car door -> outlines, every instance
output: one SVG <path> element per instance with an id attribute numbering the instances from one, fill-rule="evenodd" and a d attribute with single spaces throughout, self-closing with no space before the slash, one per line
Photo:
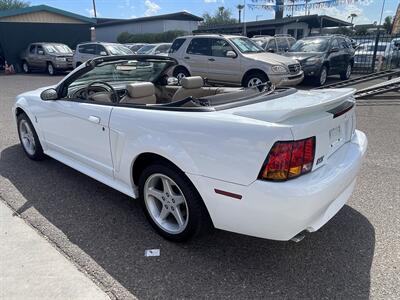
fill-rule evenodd
<path id="1" fill-rule="evenodd" d="M 109 104 L 104 104 L 96 102 L 86 102 L 76 99 L 60 99 L 62 100 L 43 101 L 42 105 L 43 111 L 37 117 L 44 135 L 46 148 L 50 155 L 62 156 L 66 160 L 76 163 L 98 173 L 108 176 L 113 176 L 113 167 L 110 148 L 108 123 L 113 106 Z"/>
<path id="2" fill-rule="evenodd" d="M 191 75 L 196 76 L 208 77 L 211 70 L 209 70 L 209 59 L 213 57 L 211 57 L 211 39 L 204 37 L 196 37 L 191 40 L 183 56 L 183 60 L 185 65 L 189 66 L 189 71 Z"/>
<path id="3" fill-rule="evenodd" d="M 347 66 L 349 63 L 352 56 L 348 45 L 347 44 L 346 40 L 343 38 L 338 38 L 339 50 L 341 60 L 340 71 L 342 72 L 346 70 Z"/>
<path id="4" fill-rule="evenodd" d="M 338 40 L 335 38 L 331 40 L 329 51 L 329 74 L 338 74 L 340 71 L 342 67 L 342 53 L 340 52 Z"/>
<path id="5" fill-rule="evenodd" d="M 230 51 L 236 52 L 226 39 L 216 38 L 211 38 L 211 56 L 208 60 L 208 66 L 209 70 L 207 78 L 212 81 L 231 82 L 235 83 L 240 82 L 241 78 L 241 69 L 240 58 L 236 53 L 236 57 L 227 57 L 227 52 Z"/>
<path id="6" fill-rule="evenodd" d="M 36 56 L 35 60 L 36 62 L 36 66 L 40 68 L 46 68 L 47 64 L 47 62 L 45 50 L 43 46 L 41 45 L 37 45 Z"/>
<path id="7" fill-rule="evenodd" d="M 36 46 L 35 44 L 31 44 L 28 49 L 26 53 L 26 57 L 25 58 L 27 62 L 30 67 L 36 67 Z"/>

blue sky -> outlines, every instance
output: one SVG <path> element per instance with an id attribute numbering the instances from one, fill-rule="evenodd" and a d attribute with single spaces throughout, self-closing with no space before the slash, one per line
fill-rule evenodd
<path id="1" fill-rule="evenodd" d="M 96 4 L 98 15 L 102 17 L 121 18 L 128 18 L 170 13 L 185 10 L 189 12 L 200 16 L 205 12 L 214 12 L 220 6 L 224 6 L 232 11 L 235 17 L 237 17 L 236 5 L 243 3 L 244 0 L 96 0 Z M 353 21 L 357 24 L 371 23 L 375 21 L 379 21 L 379 17 L 383 0 L 361 0 L 355 1 L 347 0 L 350 2 L 355 2 L 355 4 L 349 4 L 333 7 L 310 11 L 314 13 L 324 14 L 344 20 L 351 13 L 355 13 L 359 16 Z M 87 16 L 91 15 L 92 11 L 92 0 L 30 0 L 31 5 L 45 4 Z M 274 18 L 273 12 L 259 9 L 253 10 L 246 8 L 246 21 Z M 399 0 L 386 0 L 386 4 L 384 10 L 384 16 L 395 14 Z M 253 0 L 245 0 L 251 4 Z M 304 12 L 299 12 L 296 14 L 304 14 Z"/>

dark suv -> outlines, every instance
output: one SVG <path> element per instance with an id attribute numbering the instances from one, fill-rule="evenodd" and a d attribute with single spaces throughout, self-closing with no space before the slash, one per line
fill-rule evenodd
<path id="1" fill-rule="evenodd" d="M 329 75 L 339 74 L 342 80 L 346 80 L 350 78 L 354 62 L 354 50 L 351 43 L 351 40 L 343 36 L 314 36 L 312 37 L 307 37 L 297 41 L 284 55 L 295 59 L 299 61 L 304 72 L 305 77 L 310 79 L 318 86 L 324 85 Z"/>

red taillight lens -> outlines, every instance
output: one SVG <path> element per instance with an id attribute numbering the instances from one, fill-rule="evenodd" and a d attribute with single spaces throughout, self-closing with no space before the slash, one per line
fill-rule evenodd
<path id="1" fill-rule="evenodd" d="M 260 173 L 260 179 L 279 181 L 285 180 L 296 177 L 311 171 L 314 159 L 315 145 L 315 137 L 311 137 L 303 140 L 295 141 L 276 142 L 271 149 Z"/>

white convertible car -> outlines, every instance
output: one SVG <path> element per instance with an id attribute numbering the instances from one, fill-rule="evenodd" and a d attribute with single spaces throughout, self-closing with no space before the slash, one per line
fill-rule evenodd
<path id="1" fill-rule="evenodd" d="M 160 235 L 174 241 L 183 241 L 211 227 L 263 238 L 282 240 L 296 239 L 306 231 L 316 231 L 335 215 L 351 196 L 367 145 L 366 135 L 356 129 L 355 106 L 352 89 L 301 91 L 292 88 L 274 89 L 205 87 L 201 77 L 190 77 L 183 79 L 180 87 L 168 75 L 177 62 L 173 58 L 152 56 L 98 57 L 87 62 L 68 75 L 57 86 L 42 88 L 19 95 L 13 110 L 22 146 L 28 158 L 39 160 L 47 155 L 123 193 L 141 201 L 148 220 Z"/>

